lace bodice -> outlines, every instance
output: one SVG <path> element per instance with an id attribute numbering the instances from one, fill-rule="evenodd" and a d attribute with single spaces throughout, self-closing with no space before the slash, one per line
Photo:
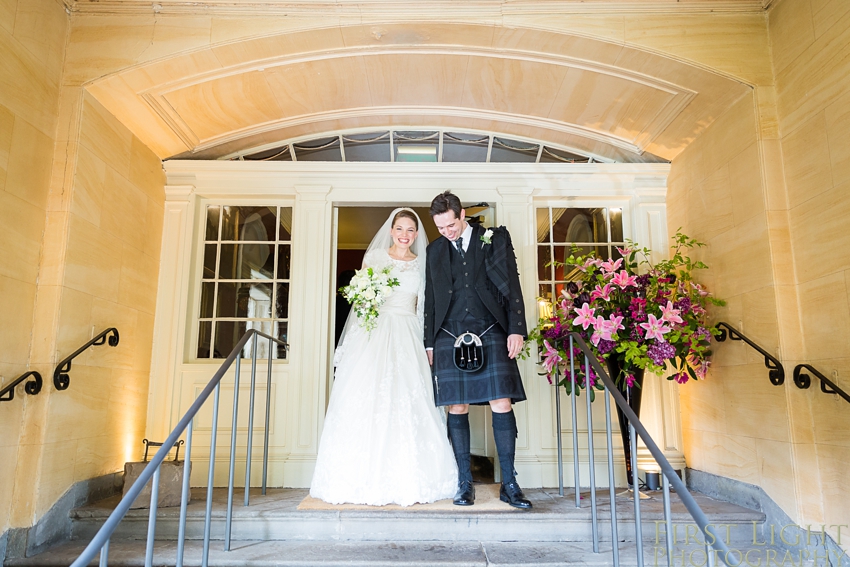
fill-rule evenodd
<path id="1" fill-rule="evenodd" d="M 364 260 L 364 266 L 382 270 L 385 266 L 391 266 L 391 276 L 399 279 L 399 286 L 393 288 L 393 292 L 386 300 L 380 310 L 381 314 L 393 312 L 416 314 L 417 302 L 423 285 L 418 257 L 410 261 L 403 261 L 392 258 L 385 250 L 371 252 Z"/>

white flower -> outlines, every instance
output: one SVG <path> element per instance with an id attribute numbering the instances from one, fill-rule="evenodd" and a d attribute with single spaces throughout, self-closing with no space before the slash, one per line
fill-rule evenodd
<path id="1" fill-rule="evenodd" d="M 493 230 L 488 228 L 485 232 L 481 237 L 480 240 L 486 244 L 491 244 L 491 238 L 493 234 Z"/>

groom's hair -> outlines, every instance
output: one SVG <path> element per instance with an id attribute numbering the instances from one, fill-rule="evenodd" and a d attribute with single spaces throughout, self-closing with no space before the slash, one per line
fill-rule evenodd
<path id="1" fill-rule="evenodd" d="M 451 191 L 445 191 L 434 198 L 431 204 L 429 212 L 432 218 L 437 215 L 444 214 L 450 210 L 454 212 L 456 218 L 460 218 L 462 209 L 461 203 L 458 197 L 451 193 Z"/>

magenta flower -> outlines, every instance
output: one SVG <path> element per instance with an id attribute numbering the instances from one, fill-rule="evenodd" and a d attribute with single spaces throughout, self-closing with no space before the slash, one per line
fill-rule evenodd
<path id="1" fill-rule="evenodd" d="M 646 330 L 645 336 L 645 340 L 654 339 L 659 340 L 663 340 L 663 335 L 671 331 L 671 329 L 664 325 L 664 321 L 656 318 L 654 314 L 648 314 L 648 321 L 644 323 L 640 323 L 640 327 Z"/>
<path id="2" fill-rule="evenodd" d="M 542 364 L 546 370 L 550 383 L 553 372 L 555 368 L 563 359 L 557 349 L 552 348 L 548 341 L 544 341 L 544 346 L 546 349 L 546 353 Z"/>
<path id="3" fill-rule="evenodd" d="M 631 388 L 634 384 L 636 379 L 634 375 L 630 373 L 625 376 L 625 382 L 627 386 Z"/>
<path id="4" fill-rule="evenodd" d="M 673 324 L 680 324 L 684 323 L 683 319 L 680 316 L 680 310 L 675 308 L 674 307 L 672 301 L 668 300 L 666 307 L 661 305 L 661 309 L 662 315 L 661 320 L 668 323 Z"/>
<path id="5" fill-rule="evenodd" d="M 605 301 L 610 301 L 610 294 L 612 289 L 610 284 L 605 284 L 605 286 L 596 285 L 595 289 L 592 291 L 590 296 L 592 300 L 599 298 Z"/>
<path id="6" fill-rule="evenodd" d="M 624 257 L 628 257 L 630 253 L 634 251 L 633 250 L 627 247 L 622 248 L 618 247 L 617 248 L 618 252 Z"/>
<path id="7" fill-rule="evenodd" d="M 630 276 L 626 270 L 621 270 L 620 272 L 616 273 L 611 281 L 612 284 L 616 285 L 622 289 L 631 286 L 637 286 L 637 280 L 636 276 Z"/>
<path id="8" fill-rule="evenodd" d="M 588 303 L 586 301 L 581 308 L 576 308 L 575 312 L 578 316 L 573 320 L 572 324 L 577 326 L 580 325 L 585 331 L 594 321 L 593 316 L 596 308 L 590 308 Z"/>

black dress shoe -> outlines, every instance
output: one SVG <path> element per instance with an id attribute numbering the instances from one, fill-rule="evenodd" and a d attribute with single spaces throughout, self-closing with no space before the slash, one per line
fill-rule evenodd
<path id="1" fill-rule="evenodd" d="M 520 487 L 517 482 L 512 482 L 510 483 L 501 485 L 500 494 L 500 500 L 507 503 L 511 506 L 522 509 L 532 509 L 532 503 L 526 499 Z"/>
<path id="2" fill-rule="evenodd" d="M 458 486 L 458 490 L 453 500 L 453 504 L 461 506 L 470 506 L 474 504 L 475 493 L 472 481 L 461 481 Z"/>

